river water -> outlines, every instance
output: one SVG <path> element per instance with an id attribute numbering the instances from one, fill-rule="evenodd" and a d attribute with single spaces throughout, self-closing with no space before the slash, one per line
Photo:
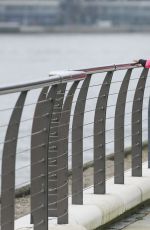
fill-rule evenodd
<path id="1" fill-rule="evenodd" d="M 0 82 L 1 86 L 15 84 L 47 78 L 50 71 L 57 70 L 64 70 L 79 69 L 99 66 L 131 62 L 133 59 L 146 58 L 150 57 L 149 44 L 150 38 L 150 34 L 131 34 L 70 34 L 72 35 L 60 34 L 54 35 L 49 34 L 31 35 L 0 35 Z M 18 186 L 29 181 L 30 175 L 29 165 L 30 151 L 27 151 L 22 154 L 18 154 L 16 168 L 18 170 L 16 184 Z M 17 151 L 21 153 L 26 149 L 30 148 L 30 133 L 31 131 L 32 121 L 29 121 L 28 124 L 21 124 L 19 136 L 29 136 L 20 142 L 18 144 Z M 2 109 L 10 108 L 14 105 L 18 95 L 14 95 L 12 99 L 10 96 L 1 96 L 0 101 L 0 105 Z M 8 111 L 4 111 L 0 113 L 0 126 L 7 125 L 12 109 Z M 27 106 L 23 114 L 23 119 L 31 117 L 34 111 L 34 107 Z M 4 138 L 6 130 L 6 127 L 2 127 L 0 132 L 1 148 L 1 153 L 2 151 Z M 84 145 L 85 150 L 92 147 L 92 139 L 85 138 Z M 92 160 L 93 154 L 89 150 L 84 155 L 84 161 Z M 92 135 L 92 127 L 88 126 L 84 131 L 84 136 L 88 136 Z M 114 107 L 109 106 L 107 113 L 108 118 L 109 117 L 114 115 Z M 109 132 L 106 136 L 106 142 L 109 142 L 113 141 L 113 133 Z M 145 108 L 145 112 L 142 116 L 145 120 L 142 127 L 147 128 L 147 112 Z M 107 154 L 113 152 L 113 143 L 107 144 Z M 90 113 L 90 117 L 85 114 L 85 122 L 89 122 L 92 121 L 94 114 Z M 88 102 L 86 106 L 86 110 L 95 106 L 96 100 L 93 102 Z M 114 104 L 117 97 L 113 96 L 109 98 L 108 105 Z M 122 81 L 124 74 L 120 72 L 113 81 L 118 81 L 118 76 Z M 107 128 L 109 129 L 113 128 L 113 121 L 111 120 L 107 122 Z M 28 97 L 28 102 L 35 102 L 35 94 Z M 132 133 L 130 126 L 126 128 L 125 134 L 128 136 Z M 134 80 L 130 85 L 130 89 L 135 88 L 137 80 Z M 117 92 L 116 86 L 111 87 L 110 93 L 112 94 Z M 131 145 L 131 137 L 126 139 L 126 147 Z M 139 72 L 135 70 L 133 78 L 139 77 Z M 126 125 L 131 121 L 131 116 L 126 117 Z M 102 82 L 104 76 L 98 80 L 94 80 L 97 84 Z M 147 140 L 147 132 L 144 132 L 143 139 Z M 128 100 L 132 99 L 134 95 L 128 94 Z M 149 95 L 149 91 L 147 87 L 146 94 L 145 93 L 147 99 Z M 131 104 L 126 109 L 126 111 L 131 111 Z M 148 103 L 146 99 L 143 104 L 146 107 Z M 94 94 L 92 90 L 89 93 L 89 97 Z M 98 93 L 99 90 L 94 89 L 94 93 Z"/>

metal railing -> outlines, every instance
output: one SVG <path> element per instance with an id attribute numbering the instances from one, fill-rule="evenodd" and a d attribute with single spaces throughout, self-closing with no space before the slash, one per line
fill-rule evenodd
<path id="1" fill-rule="evenodd" d="M 35 230 L 48 230 L 48 218 L 58 217 L 58 224 L 64 224 L 68 223 L 68 198 L 71 194 L 72 199 L 72 204 L 83 204 L 84 189 L 83 180 L 83 176 L 84 158 L 88 155 L 93 162 L 93 185 L 95 194 L 105 194 L 106 190 L 106 156 L 109 152 L 107 148 L 110 145 L 112 153 L 114 144 L 114 182 L 117 184 L 124 184 L 124 155 L 125 145 L 131 145 L 125 141 L 131 139 L 132 155 L 132 176 L 142 177 L 142 134 L 144 139 L 150 129 L 150 121 L 148 128 L 147 123 L 149 118 L 148 113 L 149 90 L 150 84 L 148 76 L 148 69 L 144 69 L 131 64 L 118 65 L 80 70 L 76 71 L 70 71 L 53 75 L 49 79 L 41 81 L 0 88 L 0 94 L 3 101 L 6 96 L 8 104 L 4 104 L 0 110 L 0 114 L 3 113 L 0 126 L 3 135 L 0 145 L 2 150 L 1 167 L 2 171 L 1 176 L 1 230 L 13 230 L 15 219 L 15 199 L 16 189 L 29 185 L 31 205 L 31 221 Z M 70 195 L 68 189 L 69 177 L 68 169 L 71 169 L 72 177 L 71 193 Z M 21 170 L 24 170 L 24 174 L 28 174 L 27 179 L 16 181 L 17 176 L 21 177 L 23 174 Z M 12 98 L 20 93 L 15 106 L 12 106 Z M 22 166 L 22 162 L 28 155 L 28 164 Z M 20 167 L 17 162 L 18 158 L 22 159 Z M 150 162 L 150 153 L 148 156 L 148 162 Z M 23 134 L 24 130 L 28 132 Z M 22 132 L 22 125 L 24 128 Z"/>

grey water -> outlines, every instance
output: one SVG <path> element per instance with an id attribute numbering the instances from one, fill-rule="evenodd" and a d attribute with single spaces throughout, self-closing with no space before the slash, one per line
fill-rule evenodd
<path id="1" fill-rule="evenodd" d="M 150 34 L 139 34 L 126 33 L 122 34 L 42 34 L 30 34 L 26 35 L 0 34 L 0 87 L 49 78 L 49 72 L 56 70 L 67 70 L 78 69 L 132 62 L 132 60 L 142 58 L 150 58 L 150 52 L 148 48 L 150 38 Z M 39 91 L 37 90 L 33 93 L 29 93 L 26 104 L 34 103 L 32 104 L 34 105 L 26 106 L 24 110 L 22 120 L 29 119 L 29 122 L 22 122 L 21 124 L 19 136 L 20 137 L 17 148 L 16 173 L 17 178 L 16 183 L 18 187 L 29 182 L 30 178 L 30 139 L 32 123 L 32 118 L 34 113 L 35 105 Z M 108 102 L 106 128 L 111 131 L 106 132 L 107 154 L 113 153 L 113 142 L 114 136 L 112 130 L 114 126 L 114 120 L 109 118 L 115 115 L 115 109 L 114 105 L 117 99 L 117 95 L 121 81 L 125 75 L 125 71 L 121 71 L 114 74 L 113 80 L 113 84 L 111 85 L 110 94 Z M 3 144 L 7 126 L 13 108 L 19 94 L 16 95 L 0 96 L 0 152 L 1 150 L 0 159 L 2 156 Z M 125 131 L 125 147 L 130 146 L 131 144 L 131 117 L 133 93 L 141 70 L 134 70 L 132 77 L 136 79 L 131 81 L 129 86 L 130 90 L 127 97 L 128 104 L 126 107 L 126 113 L 127 113 L 125 122 L 126 126 Z M 93 125 L 84 127 L 84 162 L 91 161 L 93 158 L 93 150 L 92 152 L 93 142 Z M 148 78 L 145 94 L 143 117 L 143 140 L 147 140 L 147 111 L 149 92 L 149 80 Z M 97 96 L 100 88 L 100 86 L 89 88 L 88 96 L 89 98 Z M 104 78 L 104 74 L 100 74 L 92 78 L 92 84 L 96 84 L 101 85 Z M 88 100 L 86 104 L 86 111 L 90 110 L 94 110 L 96 103 L 96 99 L 92 101 Z M 85 113 L 84 122 L 89 123 L 93 121 L 94 113 L 95 112 Z M 71 152 L 71 143 L 68 148 Z"/>

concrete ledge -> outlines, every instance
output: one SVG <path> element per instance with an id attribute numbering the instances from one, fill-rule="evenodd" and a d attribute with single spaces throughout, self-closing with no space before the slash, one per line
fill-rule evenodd
<path id="1" fill-rule="evenodd" d="M 49 229 L 52 230 L 86 230 L 86 228 L 84 226 L 80 225 L 76 224 L 78 223 L 63 225 L 57 225 L 57 221 L 55 217 L 52 221 L 50 221 L 49 225 Z M 30 224 L 30 215 L 28 215 L 26 216 L 21 218 L 17 220 L 16 219 L 15 226 L 15 230 L 33 230 L 33 225 Z"/>
<path id="2" fill-rule="evenodd" d="M 93 187 L 87 189 L 84 193 L 84 205 L 71 205 L 71 201 L 69 207 L 69 224 L 67 225 L 58 226 L 56 218 L 50 221 L 50 229 L 57 230 L 83 230 L 87 229 L 88 230 L 92 230 L 97 228 L 109 222 L 123 214 L 127 211 L 134 208 L 141 203 L 149 199 L 150 199 L 150 170 L 147 166 L 147 162 L 143 164 L 143 177 L 131 177 L 131 170 L 128 170 L 125 174 L 125 185 L 120 185 L 114 184 L 114 177 L 107 181 L 106 188 L 106 194 L 100 195 L 93 194 Z M 30 224 L 30 215 L 16 221 L 16 230 L 20 230 L 33 229 Z"/>
<path id="3" fill-rule="evenodd" d="M 84 196 L 84 204 L 89 204 L 89 205 L 93 204 L 93 205 L 97 206 L 102 214 L 102 218 L 99 226 L 96 227 L 98 227 L 106 223 L 120 215 L 124 212 L 124 204 L 120 198 L 115 195 L 111 194 L 101 195 L 87 194 L 85 195 Z"/>
<path id="4" fill-rule="evenodd" d="M 125 184 L 113 184 L 112 179 L 107 183 L 106 187 L 106 191 L 107 193 L 116 194 L 114 195 L 118 196 L 116 197 L 121 199 L 124 205 L 124 212 L 127 211 L 141 203 L 141 192 L 140 188 L 135 185 L 134 183 L 128 184 L 125 181 Z"/>
<path id="5" fill-rule="evenodd" d="M 52 230 L 85 230 L 87 229 L 82 226 L 77 225 L 73 225 L 69 224 L 71 225 L 49 225 L 49 229 Z M 31 230 L 34 228 L 32 227 L 27 227 L 23 228 L 19 228 L 16 230 Z"/>
<path id="6" fill-rule="evenodd" d="M 150 199 L 150 169 L 148 169 L 148 164 L 147 162 L 143 164 L 143 176 L 141 177 L 132 177 L 131 174 L 131 170 L 126 173 L 125 182 L 125 184 L 131 185 L 135 184 L 133 185 L 135 186 L 140 190 L 141 194 L 141 201 L 143 202 L 149 199 Z"/>
<path id="7" fill-rule="evenodd" d="M 88 230 L 92 229 L 96 229 L 97 227 L 101 225 L 102 221 L 102 217 L 103 213 L 102 212 L 97 206 L 93 204 L 94 205 L 87 205 L 83 204 L 85 205 L 71 205 L 69 208 L 69 222 L 70 224 L 75 223 L 83 226 Z"/>
<path id="8" fill-rule="evenodd" d="M 49 225 L 49 229 L 52 230 L 86 230 L 86 228 L 82 226 L 78 225 L 74 225 L 68 224 L 70 225 Z"/>

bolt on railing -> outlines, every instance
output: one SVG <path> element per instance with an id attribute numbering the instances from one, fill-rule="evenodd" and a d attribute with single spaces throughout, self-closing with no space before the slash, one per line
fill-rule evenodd
<path id="1" fill-rule="evenodd" d="M 132 64 L 118 65 L 73 71 L 52 74 L 48 80 L 0 88 L 0 95 L 12 95 L 20 92 L 19 97 L 14 107 L 1 108 L 0 112 L 6 113 L 10 113 L 11 117 L 8 123 L 1 123 L 0 128 L 7 128 L 6 132 L 5 139 L 0 143 L 3 147 L 1 163 L 2 164 L 1 183 L 1 230 L 14 230 L 15 214 L 15 196 L 17 188 L 29 185 L 31 205 L 31 222 L 36 230 L 48 230 L 48 219 L 58 217 L 58 224 L 68 224 L 68 199 L 70 195 L 68 187 L 69 181 L 69 169 L 71 164 L 72 184 L 71 188 L 72 204 L 82 205 L 84 196 L 84 179 L 83 175 L 84 167 L 84 157 L 90 151 L 91 160 L 93 160 L 93 180 L 94 194 L 106 194 L 106 164 L 107 146 L 114 143 L 114 182 L 117 184 L 124 184 L 124 155 L 126 139 L 132 139 L 132 176 L 142 177 L 142 135 L 146 132 L 150 133 L 150 105 L 148 105 L 149 95 L 149 86 L 148 69 L 143 69 L 136 66 Z M 21 183 L 17 184 L 15 179 L 21 170 L 29 168 L 31 172 L 31 178 Z M 19 168 L 16 167 L 17 157 L 30 152 L 31 161 L 29 164 Z M 21 126 L 27 124 L 29 121 L 32 126 L 31 134 L 21 135 Z M 41 89 L 40 94 L 36 93 L 37 101 L 27 103 L 28 94 L 37 90 Z M 25 139 L 30 139 L 28 148 L 18 151 L 17 145 Z M 34 115 L 29 117 L 24 118 L 24 110 L 29 107 L 33 107 Z M 141 125 L 149 121 L 148 129 L 144 130 Z M 114 132 L 114 140 L 107 140 L 111 132 Z M 126 128 L 130 128 L 131 134 L 125 135 Z M 148 111 L 148 119 L 142 116 Z M 148 155 L 148 165 L 150 166 L 150 152 Z M 132 118 L 126 125 L 126 120 L 129 121 L 128 116 Z M 131 112 L 126 110 L 130 108 Z M 106 127 L 111 124 L 109 128 Z"/>

